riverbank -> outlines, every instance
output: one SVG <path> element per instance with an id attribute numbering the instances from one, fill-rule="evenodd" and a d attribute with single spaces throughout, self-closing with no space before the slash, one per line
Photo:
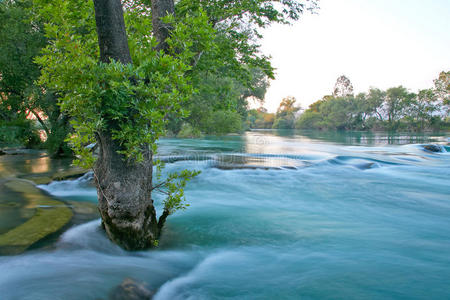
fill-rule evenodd
<path id="1" fill-rule="evenodd" d="M 45 152 L 26 149 L 3 150 L 4 154 L 0 156 L 0 255 L 6 255 L 19 254 L 30 248 L 48 245 L 63 232 L 70 227 L 99 217 L 96 206 L 92 203 L 70 202 L 57 199 L 36 186 L 38 184 L 47 184 L 54 181 L 72 179 L 84 175 L 87 171 L 70 165 L 69 160 L 52 160 Z"/>

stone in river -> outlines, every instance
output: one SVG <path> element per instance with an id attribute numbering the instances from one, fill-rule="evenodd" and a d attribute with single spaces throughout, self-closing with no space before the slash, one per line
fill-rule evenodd
<path id="1" fill-rule="evenodd" d="M 153 298 L 154 293 L 146 287 L 145 283 L 134 280 L 130 278 L 125 278 L 123 282 L 112 290 L 109 295 L 109 300 L 148 300 Z"/>

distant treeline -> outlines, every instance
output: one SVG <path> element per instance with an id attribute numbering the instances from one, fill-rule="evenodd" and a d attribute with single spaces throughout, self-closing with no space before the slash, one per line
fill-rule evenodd
<path id="1" fill-rule="evenodd" d="M 450 106 L 450 72 L 441 72 L 435 81 L 432 89 L 421 90 L 417 93 L 412 93 L 402 86 L 390 88 L 385 91 L 372 87 L 367 93 L 353 94 L 353 88 L 349 80 L 344 76 L 338 78 L 333 94 L 325 96 L 320 100 L 313 103 L 301 114 L 297 114 L 300 108 L 295 106 L 295 99 L 291 97 L 285 98 L 282 102 L 276 114 L 271 114 L 263 109 L 254 110 L 250 111 L 247 123 L 250 128 L 266 128 L 338 130 L 384 130 L 388 131 L 403 130 L 410 131 L 441 130 L 450 129 L 450 120 L 449 116 Z"/>

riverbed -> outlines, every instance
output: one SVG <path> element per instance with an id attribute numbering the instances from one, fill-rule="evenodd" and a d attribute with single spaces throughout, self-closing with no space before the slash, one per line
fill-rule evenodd
<path id="1" fill-rule="evenodd" d="M 169 217 L 158 248 L 150 251 L 127 252 L 112 244 L 100 228 L 100 219 L 67 228 L 53 244 L 14 256 L 0 256 L 0 299 L 107 299 L 113 289 L 127 277 L 142 282 L 155 293 L 155 299 L 448 299 L 450 292 L 450 153 L 447 134 L 430 134 L 426 135 L 273 131 L 252 131 L 239 136 L 209 137 L 198 139 L 161 139 L 158 157 L 166 162 L 165 173 L 186 169 L 200 170 L 201 174 L 188 184 L 186 194 L 190 207 Z M 96 193 L 88 174 L 81 178 L 37 186 L 61 201 L 83 201 L 96 202 Z M 440 152 L 434 152 L 423 147 L 428 144 L 438 145 Z M 154 199 L 160 212 L 162 196 L 155 194 Z"/>

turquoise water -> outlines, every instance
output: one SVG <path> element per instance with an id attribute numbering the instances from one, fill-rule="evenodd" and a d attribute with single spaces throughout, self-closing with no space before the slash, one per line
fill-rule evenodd
<path id="1" fill-rule="evenodd" d="M 164 139 L 160 144 L 160 157 L 168 162 L 166 170 L 197 169 L 203 172 L 190 183 L 186 192 L 191 207 L 170 217 L 158 250 L 129 253 L 111 244 L 99 228 L 99 220 L 68 229 L 51 249 L 37 249 L 18 256 L 0 258 L 0 299 L 106 299 L 109 291 L 127 277 L 143 281 L 158 292 L 153 299 L 450 299 L 450 149 L 443 147 L 441 153 L 427 152 L 421 145 L 427 143 L 447 144 L 446 136 L 415 136 L 354 133 L 350 134 L 305 132 L 301 133 L 258 131 L 239 136 L 193 140 Z M 95 189 L 85 179 L 53 183 L 42 188 L 63 199 L 96 201 Z"/>

